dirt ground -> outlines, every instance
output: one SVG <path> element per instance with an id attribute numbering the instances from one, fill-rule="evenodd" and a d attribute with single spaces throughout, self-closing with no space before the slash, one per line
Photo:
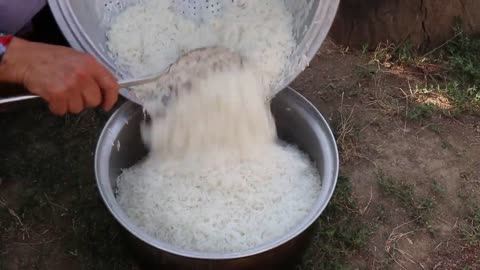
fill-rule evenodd
<path id="1" fill-rule="evenodd" d="M 387 69 L 371 66 L 368 54 L 352 53 L 327 41 L 324 47 L 309 67 L 292 86 L 306 96 L 329 120 L 336 134 L 342 157 L 342 182 L 349 186 L 340 186 L 330 207 L 319 222 L 319 233 L 297 269 L 480 269 L 480 145 L 480 116 L 474 112 L 458 114 L 453 104 L 439 94 L 421 94 L 415 90 L 423 79 L 422 74 L 393 68 Z M 99 111 L 84 112 L 79 116 L 53 117 L 40 102 L 27 108 L 0 115 L 0 270 L 33 269 L 137 269 L 118 227 L 104 208 L 96 190 L 93 172 L 93 158 L 96 140 L 109 114 Z"/>
<path id="2" fill-rule="evenodd" d="M 352 195 L 359 206 L 360 220 L 372 228 L 364 249 L 348 255 L 350 265 L 355 269 L 480 269 L 480 246 L 478 242 L 478 220 L 472 223 L 472 210 L 477 216 L 480 194 L 480 117 L 474 113 L 453 116 L 455 108 L 444 97 L 434 94 L 416 94 L 415 87 L 423 82 L 424 77 L 420 74 L 394 69 L 374 69 L 368 64 L 369 56 L 346 52 L 331 43 L 326 45 L 307 71 L 293 85 L 332 120 L 332 125 L 336 131 L 343 162 L 341 172 L 350 178 L 353 188 Z M 424 117 L 416 112 L 426 104 L 434 104 L 438 111 Z"/>

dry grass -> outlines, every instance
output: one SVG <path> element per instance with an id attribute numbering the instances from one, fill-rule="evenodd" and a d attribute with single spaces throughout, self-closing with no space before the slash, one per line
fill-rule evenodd
<path id="1" fill-rule="evenodd" d="M 356 128 L 353 119 L 355 108 L 353 107 L 347 111 L 345 106 L 343 102 L 344 100 L 344 94 L 342 94 L 342 102 L 340 106 L 339 115 L 339 121 L 336 128 L 337 132 L 337 143 L 339 147 L 342 154 L 342 159 L 346 161 L 350 160 L 358 155 L 358 148 L 359 148 L 356 137 Z"/>
<path id="2" fill-rule="evenodd" d="M 334 119 L 335 131 L 338 145 L 341 156 L 342 162 L 348 162 L 356 158 L 368 160 L 376 166 L 376 164 L 365 154 L 371 146 L 367 144 L 359 144 L 359 135 L 375 121 L 372 121 L 363 126 L 358 125 L 355 118 L 357 113 L 359 113 L 355 105 L 351 106 L 344 104 L 344 94 L 343 92 L 341 102 L 336 119 Z"/>
<path id="3" fill-rule="evenodd" d="M 390 260 L 397 264 L 400 268 L 404 269 L 408 269 L 408 264 L 414 265 L 423 269 L 426 269 L 423 263 L 416 261 L 415 257 L 406 251 L 401 249 L 399 242 L 404 239 L 408 241 L 412 246 L 413 243 L 408 236 L 414 236 L 418 232 L 419 232 L 424 230 L 428 228 L 419 228 L 411 230 L 408 229 L 411 225 L 416 223 L 420 217 L 402 224 L 397 226 L 392 230 L 387 239 L 385 243 L 385 251 L 388 255 Z M 404 229 L 407 228 L 407 229 L 403 231 L 400 229 Z"/>

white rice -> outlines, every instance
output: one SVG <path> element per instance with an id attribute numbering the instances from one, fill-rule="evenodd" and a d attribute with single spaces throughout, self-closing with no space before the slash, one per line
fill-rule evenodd
<path id="1" fill-rule="evenodd" d="M 287 10 L 282 0 L 238 0 L 226 4 L 221 16 L 215 17 L 199 25 L 183 16 L 176 13 L 170 6 L 170 0 L 144 0 L 139 4 L 129 7 L 114 19 L 111 28 L 108 32 L 108 47 L 117 65 L 129 71 L 133 77 L 161 71 L 177 60 L 179 56 L 194 49 L 203 47 L 218 46 L 229 48 L 254 61 L 262 75 L 262 80 L 273 85 L 277 83 L 289 65 L 288 57 L 292 54 L 295 47 L 295 41 L 293 37 L 292 16 Z M 134 92 L 140 97 L 149 96 L 149 92 L 157 90 L 155 83 L 144 87 L 140 87 Z"/>
<path id="2" fill-rule="evenodd" d="M 196 160 L 183 160 L 175 162 L 166 162 L 149 158 L 145 162 L 125 171 L 118 181 L 118 201 L 129 217 L 139 226 L 155 238 L 186 250 L 217 253 L 240 252 L 280 238 L 297 225 L 308 215 L 318 195 L 320 187 L 317 174 L 305 156 L 294 147 L 272 144 L 259 147 L 260 155 L 240 160 L 235 159 L 198 165 Z M 216 156 L 205 155 L 205 159 L 220 159 Z"/>
<path id="3" fill-rule="evenodd" d="M 267 45 L 273 38 L 262 29 L 265 18 L 258 14 L 275 13 L 284 14 L 285 10 L 281 1 L 258 1 L 258 9 L 232 10 L 229 17 L 241 16 L 237 19 L 248 30 L 242 35 L 253 35 L 252 28 L 262 33 L 247 42 L 238 38 L 239 32 L 231 32 L 229 39 L 239 41 L 238 50 L 249 47 L 258 59 L 252 58 L 244 66 L 225 70 L 212 72 L 205 78 L 192 78 L 189 91 L 178 90 L 179 97 L 159 113 L 160 99 L 149 100 L 144 108 L 152 115 L 151 125 L 142 128 L 142 134 L 151 151 L 145 160 L 123 172 L 118 179 L 117 200 L 126 213 L 138 226 L 157 239 L 187 250 L 218 253 L 239 252 L 278 239 L 305 219 L 317 199 L 321 186 L 318 173 L 307 157 L 294 147 L 283 144 L 278 141 L 268 101 L 271 96 L 264 78 L 275 78 L 279 73 L 288 48 L 281 42 Z M 160 8 L 166 1 L 152 1 L 146 1 L 146 6 L 134 6 L 122 13 L 112 27 L 112 32 L 127 26 L 143 33 L 145 37 L 163 36 L 165 32 L 177 38 L 167 45 L 172 48 L 167 55 L 155 41 L 148 46 L 127 41 L 133 38 L 120 33 L 112 34 L 110 46 L 124 64 L 131 63 L 132 72 L 145 72 L 139 52 L 149 51 L 143 61 L 150 67 L 168 62 L 178 57 L 178 52 L 202 45 L 218 45 L 221 39 L 213 26 L 205 27 L 197 38 L 183 37 L 195 32 L 179 32 L 173 35 L 166 22 L 145 27 L 143 23 L 166 20 Z M 285 15 L 273 23 L 273 16 L 265 25 L 286 31 L 282 25 Z M 176 22 L 183 29 L 188 22 Z M 170 17 L 174 22 L 183 19 Z"/>

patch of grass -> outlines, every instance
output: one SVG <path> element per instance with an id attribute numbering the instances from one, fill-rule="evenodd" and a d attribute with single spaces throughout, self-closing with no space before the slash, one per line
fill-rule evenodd
<path id="1" fill-rule="evenodd" d="M 412 65 L 417 63 L 422 60 L 417 56 L 416 51 L 411 42 L 407 41 L 397 45 L 392 43 L 381 43 L 377 46 L 372 55 L 370 63 L 375 63 L 380 66 L 390 67 L 394 64 L 399 65 Z"/>
<path id="2" fill-rule="evenodd" d="M 428 197 L 420 197 L 415 194 L 415 189 L 413 185 L 402 182 L 395 179 L 386 175 L 382 172 L 378 173 L 377 183 L 380 190 L 383 194 L 387 196 L 392 198 L 399 203 L 402 208 L 409 214 L 411 219 L 417 219 L 417 223 L 420 223 L 422 225 L 427 225 L 429 221 L 431 213 L 435 207 L 435 202 L 432 198 Z"/>
<path id="3" fill-rule="evenodd" d="M 453 102 L 462 108 L 468 108 L 468 106 L 476 107 L 480 106 L 480 87 L 476 85 L 472 85 L 467 82 L 463 81 L 454 80 L 447 83 L 444 91 Z"/>
<path id="4" fill-rule="evenodd" d="M 447 191 L 443 185 L 437 181 L 436 180 L 432 180 L 431 187 L 432 191 L 437 195 L 441 197 L 445 196 L 447 192 Z"/>
<path id="5" fill-rule="evenodd" d="M 452 146 L 449 142 L 445 141 L 442 141 L 441 145 L 442 149 L 448 149 L 452 148 Z"/>
<path id="6" fill-rule="evenodd" d="M 373 52 L 371 58 L 370 63 L 374 63 L 380 66 L 387 65 L 385 64 L 390 64 L 395 46 L 394 44 L 388 43 L 380 43 Z"/>
<path id="7" fill-rule="evenodd" d="M 410 41 L 407 41 L 400 44 L 400 45 L 396 47 L 393 53 L 393 60 L 397 62 L 398 63 L 410 65 L 408 64 L 414 64 L 419 60 L 415 53 L 415 49 Z"/>
<path id="8" fill-rule="evenodd" d="M 332 125 L 335 127 L 334 130 L 335 135 L 340 152 L 342 156 L 342 161 L 345 162 L 349 161 L 355 157 L 361 149 L 361 145 L 358 144 L 358 139 L 360 130 L 356 124 L 354 120 L 354 107 L 348 109 L 342 104 L 338 114 L 334 115 L 332 121 Z"/>
<path id="9" fill-rule="evenodd" d="M 442 126 L 434 124 L 430 125 L 427 128 L 431 131 L 438 135 L 441 135 L 442 131 Z"/>
<path id="10" fill-rule="evenodd" d="M 463 82 L 460 82 L 457 78 L 452 75 L 451 76 L 445 75 L 441 82 L 434 80 L 426 80 L 424 84 L 416 85 L 413 90 L 414 96 L 420 96 L 439 95 L 446 99 L 445 104 L 448 108 L 440 109 L 436 109 L 447 117 L 456 117 L 467 111 L 473 111 L 480 107 L 480 103 L 478 97 L 476 97 L 478 90 L 476 85 L 468 85 Z"/>
<path id="11" fill-rule="evenodd" d="M 377 66 L 369 64 L 370 65 L 356 65 L 354 71 L 355 76 L 357 80 L 357 81 L 364 80 L 372 80 L 378 72 L 379 70 Z"/>
<path id="12" fill-rule="evenodd" d="M 303 263 L 296 269 L 301 270 L 314 270 L 319 269 L 326 270 L 349 269 L 351 268 L 345 263 L 346 259 L 349 255 L 365 246 L 369 235 L 372 229 L 361 221 L 360 216 L 357 210 L 357 205 L 351 196 L 352 188 L 350 181 L 347 177 L 340 177 L 332 200 L 316 225 L 316 232 L 312 246 L 308 251 Z"/>
<path id="13" fill-rule="evenodd" d="M 480 105 L 480 36 L 470 36 L 465 33 L 461 22 L 457 22 L 455 29 L 455 37 L 448 42 L 445 47 L 438 51 L 434 56 L 440 59 L 445 66 L 449 68 L 447 82 L 444 88 L 447 95 L 458 105 L 465 107 L 471 107 L 478 108 Z"/>
<path id="14" fill-rule="evenodd" d="M 388 220 L 387 209 L 385 205 L 383 204 L 379 204 L 375 210 L 376 214 L 374 215 L 376 216 L 375 221 L 379 221 L 376 223 L 386 223 Z"/>
<path id="15" fill-rule="evenodd" d="M 426 85 L 434 85 L 426 87 L 435 92 L 446 96 L 456 105 L 456 109 L 465 110 L 475 110 L 480 109 L 480 35 L 474 36 L 470 36 L 465 33 L 461 22 L 457 22 L 454 27 L 455 29 L 455 34 L 453 38 L 441 46 L 427 53 L 423 53 L 413 46 L 411 42 L 407 41 L 400 44 L 384 43 L 379 44 L 370 57 L 370 62 L 382 67 L 389 68 L 393 66 L 400 66 L 413 68 L 414 72 L 424 76 Z M 361 52 L 365 54 L 365 46 Z"/>
<path id="16" fill-rule="evenodd" d="M 366 43 L 362 45 L 362 49 L 361 51 L 363 56 L 366 56 L 369 51 L 369 47 L 370 47 L 368 43 Z"/>
<path id="17" fill-rule="evenodd" d="M 433 104 L 427 104 L 420 104 L 416 106 L 412 109 L 407 112 L 406 116 L 407 120 L 414 121 L 418 121 L 428 119 L 432 117 L 436 108 Z"/>
<path id="18" fill-rule="evenodd" d="M 82 261 L 82 269 L 104 269 L 133 270 L 131 258 L 127 250 L 127 240 L 125 236 L 121 231 L 118 225 L 103 207 L 99 207 L 102 203 L 98 197 L 90 202 L 75 209 L 73 223 L 77 228 L 69 235 L 73 241 L 68 243 L 65 247 L 66 251 L 79 257 Z"/>
<path id="19" fill-rule="evenodd" d="M 459 23 L 455 26 L 456 37 L 450 41 L 443 52 L 448 63 L 457 77 L 459 79 L 464 82 L 469 82 L 474 85 L 480 85 L 480 37 L 476 36 L 468 36 L 463 30 L 463 25 Z"/>
<path id="20" fill-rule="evenodd" d="M 463 237 L 469 244 L 474 245 L 479 245 L 480 243 L 480 206 L 478 205 L 474 205 L 474 206 L 470 208 L 469 213 L 466 219 L 467 224 L 462 230 Z"/>

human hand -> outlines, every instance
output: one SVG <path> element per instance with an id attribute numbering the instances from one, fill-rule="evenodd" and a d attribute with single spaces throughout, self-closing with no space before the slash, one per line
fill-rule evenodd
<path id="1" fill-rule="evenodd" d="M 77 114 L 86 108 L 96 107 L 100 105 L 107 111 L 113 107 L 118 98 L 119 85 L 115 77 L 91 56 L 67 47 L 57 46 L 39 43 L 30 42 L 14 37 L 8 48 L 0 65 L 0 81 L 22 84 L 32 93 L 40 96 L 48 102 L 50 110 L 55 114 L 62 115 L 68 112 Z"/>

